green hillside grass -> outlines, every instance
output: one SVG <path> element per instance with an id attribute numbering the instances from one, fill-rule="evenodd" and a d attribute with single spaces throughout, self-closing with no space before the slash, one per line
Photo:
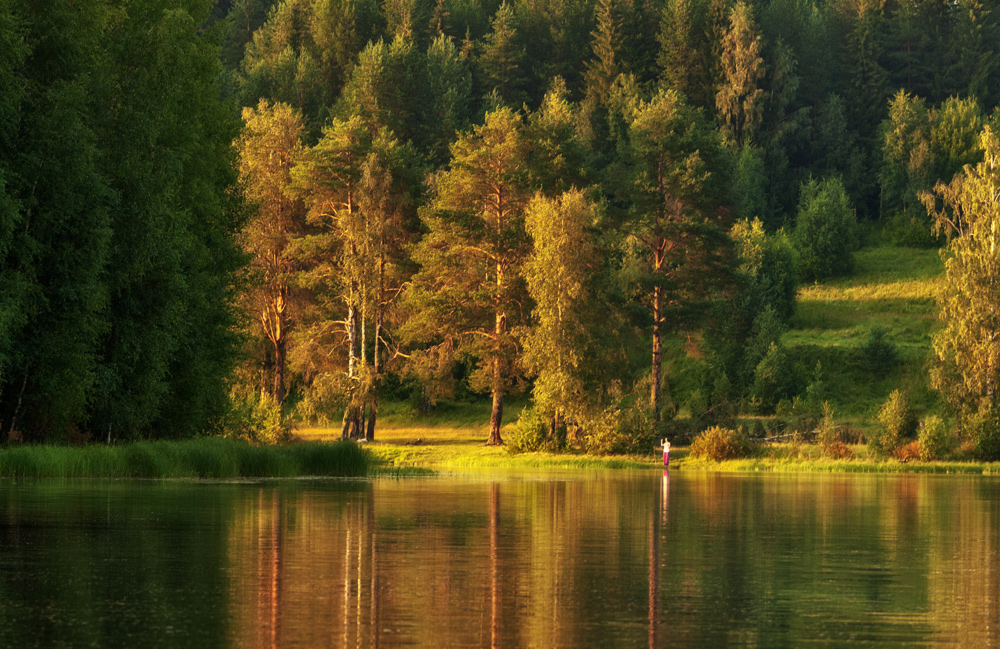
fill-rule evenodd
<path id="1" fill-rule="evenodd" d="M 852 276 L 801 287 L 796 313 L 783 340 L 807 367 L 814 367 L 817 361 L 821 363 L 830 397 L 839 418 L 866 427 L 890 392 L 898 388 L 907 393 L 913 406 L 922 413 L 939 410 L 941 403 L 927 385 L 927 363 L 931 353 L 931 335 L 935 327 L 935 296 L 943 280 L 944 268 L 937 249 L 875 247 L 856 253 L 856 269 Z M 883 326 L 900 353 L 901 363 L 884 377 L 874 377 L 864 370 L 859 351 L 874 326 Z"/>

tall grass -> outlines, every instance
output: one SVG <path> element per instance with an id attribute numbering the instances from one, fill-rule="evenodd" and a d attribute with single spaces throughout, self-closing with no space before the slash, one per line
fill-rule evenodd
<path id="1" fill-rule="evenodd" d="M 310 442 L 281 446 L 253 446 L 245 442 L 218 438 L 203 438 L 194 440 L 139 442 L 118 446 L 93 445 L 80 447 L 60 446 L 17 446 L 0 449 L 0 477 L 11 478 L 213 478 L 323 476 L 364 476 L 367 472 L 369 460 L 365 452 L 352 442 Z"/>

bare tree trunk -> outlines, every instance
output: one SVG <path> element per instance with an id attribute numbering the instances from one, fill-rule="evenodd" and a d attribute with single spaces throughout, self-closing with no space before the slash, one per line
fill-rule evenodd
<path id="1" fill-rule="evenodd" d="M 357 341 L 357 311 L 355 303 L 355 292 L 352 286 L 348 307 L 348 313 L 346 321 L 346 325 L 348 340 L 348 373 L 349 383 L 353 382 L 357 371 L 356 363 Z M 342 439 L 350 439 L 354 433 L 352 427 L 356 428 L 356 414 L 352 398 L 346 406 L 342 421 Z"/>
<path id="2" fill-rule="evenodd" d="M 380 376 L 382 369 L 381 341 L 384 323 L 385 273 L 385 256 L 380 254 L 378 270 L 378 286 L 375 322 L 373 358 L 373 378 L 374 382 L 371 393 L 371 410 L 365 435 L 366 441 L 374 441 L 378 407 L 379 402 Z M 384 249 L 384 241 L 383 244 L 381 249 Z"/>
<path id="3" fill-rule="evenodd" d="M 496 282 L 497 288 L 497 307 L 494 332 L 495 342 L 495 356 L 493 362 L 492 408 L 490 424 L 490 430 L 487 445 L 503 445 L 503 441 L 500 432 L 502 424 L 504 392 L 503 378 L 503 337 L 506 332 L 506 316 L 500 305 L 499 301 L 503 288 L 503 279 L 504 275 L 502 266 L 498 263 L 496 268 L 497 276 Z"/>
<path id="4" fill-rule="evenodd" d="M 279 410 L 279 415 L 284 397 L 284 370 L 286 351 L 286 341 L 283 335 L 275 341 L 275 365 L 274 388 L 273 396 L 275 405 Z"/>
<path id="5" fill-rule="evenodd" d="M 661 321 L 662 317 L 662 289 L 658 286 L 654 288 L 653 311 L 652 369 L 651 404 L 655 421 L 660 422 L 661 398 L 662 347 Z"/>
<path id="6" fill-rule="evenodd" d="M 380 340 L 382 328 L 382 323 L 381 306 L 376 317 L 375 336 L 375 344 L 373 356 L 373 370 L 375 383 L 373 387 L 370 399 L 370 413 L 367 425 L 365 436 L 366 441 L 374 441 L 379 399 L 378 388 L 379 390 L 379 378 L 381 371 L 381 363 Z"/>

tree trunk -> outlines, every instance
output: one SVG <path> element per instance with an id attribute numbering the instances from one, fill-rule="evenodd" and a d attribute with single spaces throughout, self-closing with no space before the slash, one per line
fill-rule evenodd
<path id="1" fill-rule="evenodd" d="M 496 326 L 495 330 L 497 350 L 493 363 L 492 409 L 490 423 L 490 430 L 487 445 L 504 445 L 500 432 L 502 424 L 504 392 L 503 380 L 501 338 L 506 328 L 506 322 L 504 314 L 498 313 L 496 319 Z"/>
<path id="2" fill-rule="evenodd" d="M 348 373 L 349 383 L 352 383 L 356 375 L 357 325 L 357 311 L 354 301 L 355 292 L 352 288 L 348 305 L 348 312 L 346 323 L 348 342 Z M 352 398 L 345 409 L 342 421 L 342 439 L 348 439 L 353 436 L 357 418 Z"/>
<path id="3" fill-rule="evenodd" d="M 500 432 L 502 422 L 504 394 L 502 388 L 494 387 L 493 394 L 492 409 L 490 423 L 490 431 L 487 445 L 504 445 Z"/>
<path id="4" fill-rule="evenodd" d="M 341 436 L 342 440 L 349 439 L 350 429 L 350 420 L 349 416 L 350 410 L 350 405 L 345 409 L 342 421 L 342 431 Z"/>
<path id="5" fill-rule="evenodd" d="M 375 437 L 375 430 L 378 405 L 378 400 L 376 396 L 372 398 L 370 413 L 365 434 L 365 440 L 369 442 L 374 441 Z"/>
<path id="6" fill-rule="evenodd" d="M 274 342 L 275 352 L 275 369 L 273 394 L 275 406 L 279 409 L 279 415 L 284 397 L 284 370 L 286 350 L 286 341 L 283 335 Z"/>
<path id="7" fill-rule="evenodd" d="M 384 278 L 385 272 L 385 260 L 384 255 L 380 255 L 378 269 L 378 286 L 377 301 L 375 313 L 375 323 L 373 357 L 373 384 L 371 392 L 371 410 L 365 434 L 366 441 L 374 441 L 378 407 L 380 383 L 379 379 L 382 369 L 382 356 L 380 348 L 384 321 L 384 314 L 385 282 Z M 384 241 L 380 248 L 384 251 Z"/>
<path id="8" fill-rule="evenodd" d="M 489 437 L 486 445 L 503 445 L 500 431 L 502 423 L 504 390 L 502 361 L 503 347 L 503 337 L 506 332 L 506 317 L 500 301 L 504 285 L 504 269 L 499 261 L 496 266 L 496 311 L 494 335 L 495 346 L 495 356 L 493 360 L 493 379 L 492 394 L 493 398 Z M 500 225 L 498 216 L 498 231 Z"/>
<path id="9" fill-rule="evenodd" d="M 662 344 L 661 322 L 662 318 L 662 291 L 661 287 L 655 287 L 653 302 L 653 325 L 651 405 L 655 422 L 660 422 L 661 399 Z"/>

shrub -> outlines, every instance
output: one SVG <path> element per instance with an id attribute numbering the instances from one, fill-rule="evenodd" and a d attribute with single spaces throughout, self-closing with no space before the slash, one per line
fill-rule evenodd
<path id="1" fill-rule="evenodd" d="M 792 398 L 798 390 L 798 382 L 791 358 L 787 350 L 779 343 L 772 343 L 767 353 L 755 368 L 751 390 L 751 399 L 758 407 L 762 414 L 773 412 L 776 404 L 785 399 Z"/>
<path id="2" fill-rule="evenodd" d="M 838 452 L 839 454 L 839 447 L 845 446 L 837 438 L 837 428 L 833 416 L 833 409 L 827 400 L 823 405 L 823 417 L 819 424 L 817 431 L 817 441 L 824 454 L 830 456 L 834 445 L 838 445 Z"/>
<path id="3" fill-rule="evenodd" d="M 899 446 L 893 451 L 893 455 L 898 461 L 905 462 L 912 460 L 920 459 L 921 455 L 921 449 L 918 441 L 914 441 L 907 444 Z"/>
<path id="4" fill-rule="evenodd" d="M 551 422 L 540 416 L 535 408 L 529 407 L 523 409 L 516 423 L 512 432 L 507 435 L 506 440 L 508 451 L 515 453 L 523 452 L 546 451 L 554 452 L 565 449 L 566 444 L 566 429 L 564 425 L 557 430 L 554 439 L 551 433 Z"/>
<path id="5" fill-rule="evenodd" d="M 884 456 L 891 455 L 898 447 L 904 438 L 912 436 L 916 431 L 917 420 L 909 405 L 907 397 L 898 390 L 894 390 L 881 408 L 878 417 L 881 429 L 870 436 L 869 447 L 876 453 Z"/>
<path id="6" fill-rule="evenodd" d="M 1000 460 L 1000 412 L 995 408 L 986 407 L 979 411 L 965 417 L 961 429 L 963 440 L 971 444 L 973 455 L 980 461 L 993 461 Z"/>
<path id="7" fill-rule="evenodd" d="M 853 457 L 853 452 L 846 444 L 839 440 L 835 440 L 824 451 L 826 455 L 832 459 L 849 459 Z"/>
<path id="8" fill-rule="evenodd" d="M 887 336 L 887 330 L 880 326 L 871 327 L 867 339 L 858 347 L 858 354 L 862 367 L 871 374 L 877 376 L 884 376 L 896 366 L 899 360 L 898 348 Z"/>
<path id="9" fill-rule="evenodd" d="M 715 461 L 744 458 L 749 456 L 752 451 L 752 446 L 742 431 L 714 426 L 703 431 L 695 437 L 691 445 L 690 450 L 692 457 L 708 459 Z"/>
<path id="10" fill-rule="evenodd" d="M 920 458 L 925 461 L 939 460 L 946 456 L 954 446 L 954 440 L 944 421 L 939 417 L 933 415 L 928 417 L 921 423 L 918 435 Z"/>
<path id="11" fill-rule="evenodd" d="M 791 240 L 798 257 L 799 278 L 808 281 L 848 274 L 853 270 L 853 253 L 858 247 L 857 221 L 846 192 L 840 180 L 835 177 L 820 181 L 812 180 L 802 185 L 796 223 Z"/>
<path id="12" fill-rule="evenodd" d="M 641 399 L 632 399 L 616 406 L 605 409 L 600 416 L 586 421 L 583 427 L 582 442 L 585 452 L 599 455 L 614 454 L 650 454 L 657 442 L 657 432 L 649 410 Z"/>
<path id="13" fill-rule="evenodd" d="M 280 409 L 268 398 L 261 399 L 259 395 L 252 391 L 234 391 L 230 395 L 229 409 L 219 424 L 219 433 L 226 437 L 244 440 L 253 443 L 273 444 L 288 442 L 291 437 L 290 429 L 282 419 Z"/>

